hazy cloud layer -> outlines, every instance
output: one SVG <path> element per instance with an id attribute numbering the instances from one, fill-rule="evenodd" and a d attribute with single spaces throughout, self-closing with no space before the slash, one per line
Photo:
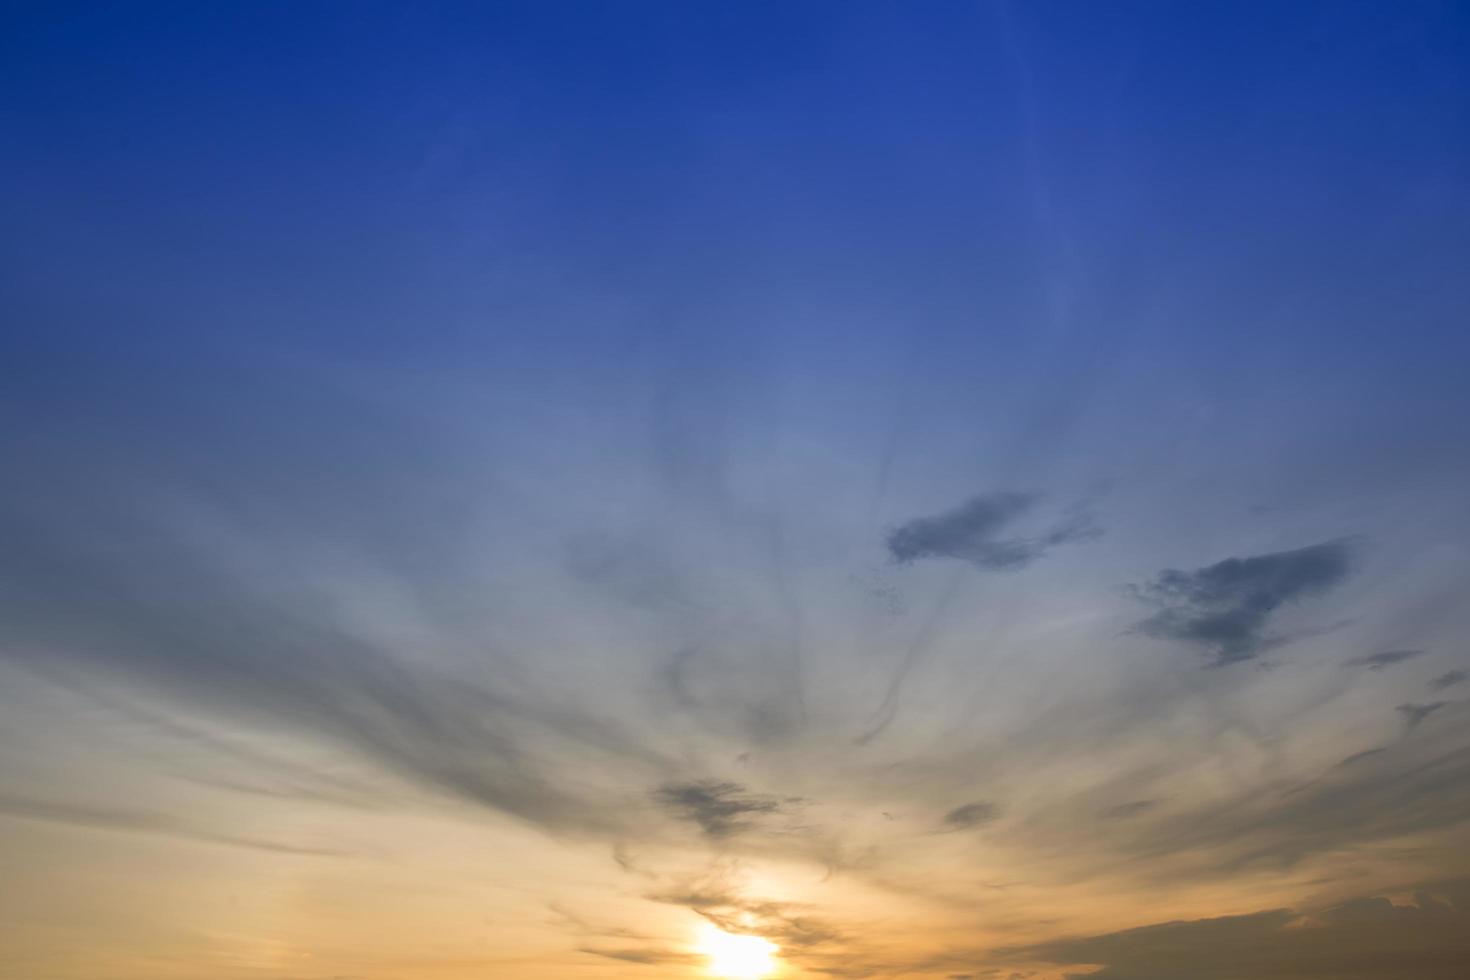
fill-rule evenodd
<path id="1" fill-rule="evenodd" d="M 1175 805 L 1120 846 L 1138 858 L 1153 861 L 1175 856 L 1187 858 L 1196 874 L 1203 865 L 1217 874 L 1231 874 L 1247 868 L 1290 868 L 1309 858 L 1375 841 L 1462 828 L 1470 821 L 1470 755 L 1463 747 L 1470 732 L 1470 714 L 1445 712 L 1440 739 L 1421 737 L 1400 739 L 1350 755 L 1303 783 L 1266 790 L 1241 798 L 1229 797 L 1216 804 Z M 1451 706 L 1441 704 L 1429 709 L 1434 712 Z"/>
<path id="2" fill-rule="evenodd" d="M 0 653 L 63 684 L 88 688 L 107 684 L 222 719 L 289 730 L 351 753 L 416 786 L 515 816 L 552 830 L 607 833 L 621 818 L 568 786 L 558 770 L 567 754 L 602 760 L 652 779 L 664 769 L 661 753 L 645 747 L 593 712 L 510 695 L 478 670 L 425 659 L 412 663 L 375 631 L 349 628 L 318 601 L 304 582 L 289 590 L 266 575 L 241 572 L 237 556 L 202 552 L 175 534 L 118 523 L 96 523 L 87 538 L 59 517 L 54 525 L 35 518 L 12 535 L 12 545 L 0 558 L 0 612 L 7 614 L 0 632 Z"/>
<path id="3" fill-rule="evenodd" d="M 1140 800 L 1112 807 L 1105 811 L 1103 815 L 1106 819 L 1115 820 L 1123 820 L 1138 816 L 1156 808 L 1160 802 L 1156 800 Z"/>
<path id="4" fill-rule="evenodd" d="M 197 826 L 174 814 L 118 807 L 29 799 L 0 794 L 0 816 L 44 822 L 51 822 L 108 831 L 151 834 L 186 840 L 282 854 L 321 857 L 342 857 L 352 853 L 341 849 L 271 840 L 251 836 L 222 833 Z"/>
<path id="5" fill-rule="evenodd" d="M 1134 627 L 1146 635 L 1185 642 L 1206 649 L 1220 665 L 1251 659 L 1280 639 L 1266 632 L 1272 614 L 1284 606 L 1328 591 L 1346 579 L 1351 569 L 1352 547 L 1347 541 L 1338 540 L 1293 550 L 1225 560 L 1191 571 L 1168 569 L 1134 591 L 1139 597 L 1160 607 L 1160 611 Z"/>
<path id="6" fill-rule="evenodd" d="M 1433 980 L 1459 980 L 1470 967 L 1470 881 L 1420 885 L 1410 898 L 1364 897 L 1312 913 L 1281 909 L 1247 915 L 1168 923 L 1097 936 L 1060 941 L 1013 951 L 1015 957 L 1081 968 L 1102 967 L 1095 972 L 1084 970 L 1086 976 L 1107 980 L 1257 980 L 1402 980 L 1411 977 Z"/>

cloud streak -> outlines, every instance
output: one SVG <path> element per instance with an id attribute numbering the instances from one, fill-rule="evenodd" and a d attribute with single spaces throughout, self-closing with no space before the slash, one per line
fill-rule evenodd
<path id="1" fill-rule="evenodd" d="M 0 814 L 12 818 L 67 825 L 113 832 L 139 833 L 278 854 L 317 857 L 347 857 L 353 852 L 341 849 L 295 844 L 250 836 L 220 833 L 197 827 L 171 814 L 124 808 L 33 799 L 0 794 Z"/>
<path id="2" fill-rule="evenodd" d="M 1352 659 L 1345 662 L 1344 667 L 1362 667 L 1375 672 L 1381 671 L 1388 667 L 1422 656 L 1426 652 L 1422 650 L 1393 650 Z"/>
<path id="3" fill-rule="evenodd" d="M 1449 702 L 1436 701 L 1427 703 L 1406 703 L 1398 705 L 1395 710 L 1403 717 L 1407 730 L 1412 731 L 1416 729 L 1432 715 L 1447 706 Z"/>

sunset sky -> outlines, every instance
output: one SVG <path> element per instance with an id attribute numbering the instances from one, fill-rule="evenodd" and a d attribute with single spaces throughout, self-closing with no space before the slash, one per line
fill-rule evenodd
<path id="1" fill-rule="evenodd" d="M 1063 980 L 1464 980 L 1470 960 L 1470 4 L 1445 2 L 816 2 L 11 2 L 0 22 L 0 980 Z"/>

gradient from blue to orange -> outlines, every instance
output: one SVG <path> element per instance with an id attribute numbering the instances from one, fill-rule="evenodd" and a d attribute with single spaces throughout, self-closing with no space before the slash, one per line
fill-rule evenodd
<path id="1" fill-rule="evenodd" d="M 0 978 L 649 977 L 702 975 L 701 927 L 769 939 L 789 976 L 1048 977 L 1096 966 L 1105 978 L 1462 977 L 1466 968 L 1470 612 L 1466 612 L 1470 395 L 1470 15 L 1457 3 L 20 4 L 0 14 L 0 434 L 0 859 Z"/>

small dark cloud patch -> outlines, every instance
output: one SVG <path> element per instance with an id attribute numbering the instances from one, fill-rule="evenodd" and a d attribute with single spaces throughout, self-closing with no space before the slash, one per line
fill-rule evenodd
<path id="1" fill-rule="evenodd" d="M 1426 651 L 1420 650 L 1393 650 L 1357 658 L 1346 661 L 1344 667 L 1361 667 L 1374 671 L 1381 671 L 1387 667 L 1395 665 L 1423 655 Z"/>
<path id="2" fill-rule="evenodd" d="M 1404 719 L 1408 731 L 1413 731 L 1431 715 L 1448 704 L 1448 702 L 1438 701 L 1423 704 L 1407 703 L 1399 705 L 1395 709 Z"/>
<path id="3" fill-rule="evenodd" d="M 1001 491 L 975 497 L 956 508 L 933 516 L 913 519 L 890 532 L 885 543 L 894 561 L 904 563 L 933 558 L 962 560 L 989 571 L 1014 571 L 1028 565 L 1053 547 L 1098 536 L 1101 532 L 1088 513 L 1078 510 L 1040 535 L 1003 537 L 1002 532 L 1018 519 L 1032 511 L 1041 498 L 1038 493 Z"/>
<path id="4" fill-rule="evenodd" d="M 1459 669 L 1449 671 L 1430 681 L 1428 686 L 1430 690 L 1438 692 L 1463 683 L 1469 675 L 1464 671 Z"/>
<path id="5" fill-rule="evenodd" d="M 1111 820 L 1120 820 L 1132 818 L 1154 809 L 1158 806 L 1160 801 L 1156 800 L 1140 800 L 1113 807 L 1103 812 L 1104 818 Z"/>
<path id="6" fill-rule="evenodd" d="M 959 806 L 945 815 L 943 823 L 947 830 L 963 830 L 990 823 L 999 818 L 999 809 L 992 803 L 981 801 Z"/>
<path id="7" fill-rule="evenodd" d="M 1337 540 L 1298 549 L 1225 560 L 1193 570 L 1166 569 L 1153 580 L 1133 590 L 1137 597 L 1161 607 L 1159 612 L 1135 625 L 1136 630 L 1147 635 L 1186 642 L 1209 650 L 1218 666 L 1252 659 L 1265 649 L 1283 641 L 1266 633 L 1271 615 L 1283 606 L 1329 591 L 1346 579 L 1351 569 L 1352 548 L 1349 541 Z"/>
<path id="8" fill-rule="evenodd" d="M 738 783 L 705 780 L 683 783 L 670 783 L 659 788 L 654 795 L 659 802 L 682 817 L 698 825 L 705 835 L 713 839 L 725 839 L 749 829 L 755 818 L 789 811 L 800 800 L 752 793 Z"/>

